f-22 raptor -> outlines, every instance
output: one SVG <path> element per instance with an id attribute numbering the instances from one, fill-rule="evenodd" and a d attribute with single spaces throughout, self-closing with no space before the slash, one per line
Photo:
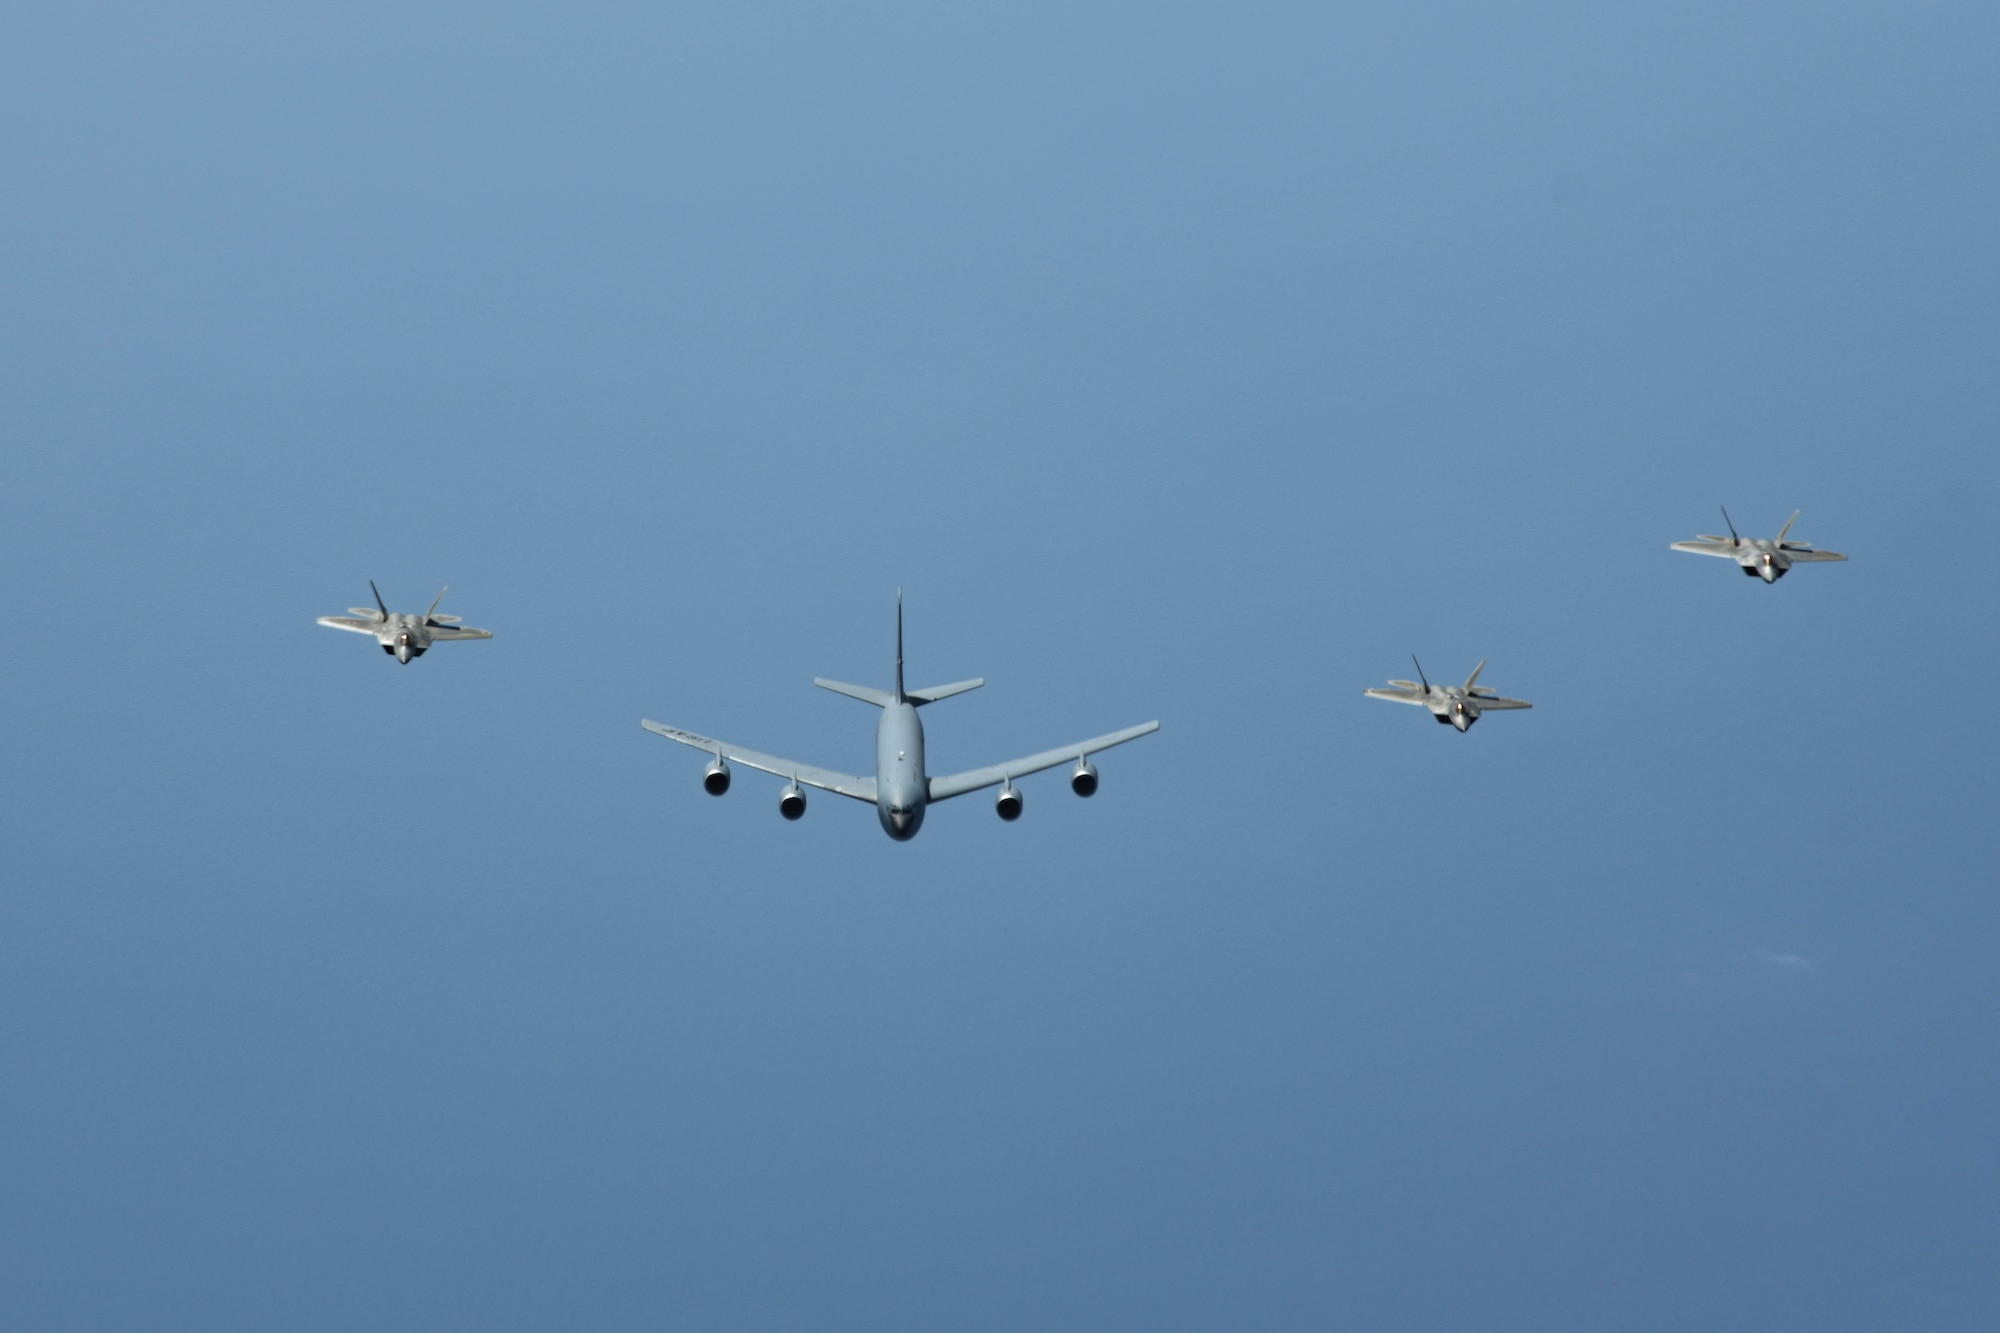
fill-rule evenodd
<path id="1" fill-rule="evenodd" d="M 1783 577 L 1795 563 L 1846 561 L 1848 557 L 1841 553 L 1816 549 L 1809 543 L 1787 540 L 1787 535 L 1801 512 L 1796 510 L 1775 539 L 1755 538 L 1745 540 L 1739 537 L 1724 507 L 1723 514 L 1730 536 L 1701 535 L 1698 540 L 1671 543 L 1672 550 L 1733 559 L 1745 576 L 1761 578 L 1768 586 Z"/>
<path id="2" fill-rule="evenodd" d="M 330 627 L 374 636 L 382 649 L 405 665 L 428 650 L 434 642 L 467 639 L 491 639 L 491 631 L 461 626 L 459 617 L 437 615 L 436 611 L 447 588 L 443 589 L 428 611 L 421 616 L 388 612 L 372 579 L 369 584 L 376 600 L 376 608 L 351 608 L 348 617 L 330 616 L 319 618 L 316 623 Z"/>
<path id="3" fill-rule="evenodd" d="M 645 719 L 643 728 L 711 755 L 703 776 L 704 789 L 716 797 L 728 792 L 731 782 L 730 761 L 788 779 L 778 807 L 788 821 L 800 818 L 806 809 L 805 785 L 874 804 L 883 830 L 895 841 L 909 841 L 919 832 L 929 804 L 997 784 L 996 812 L 1007 822 L 1019 818 L 1024 801 L 1014 779 L 1071 762 L 1070 786 L 1078 796 L 1089 797 L 1098 789 L 1098 773 L 1089 756 L 1158 730 L 1158 720 L 1004 763 L 946 776 L 928 776 L 925 765 L 925 738 L 918 708 L 984 685 L 983 678 L 909 691 L 904 685 L 902 596 L 898 593 L 896 684 L 892 692 L 818 678 L 815 685 L 879 707 L 876 774 L 872 777 L 852 776 L 764 754 Z"/>
<path id="4" fill-rule="evenodd" d="M 1427 707 L 1438 724 L 1451 725 L 1463 735 L 1488 710 L 1528 709 L 1533 706 L 1526 701 L 1501 697 L 1492 688 L 1478 687 L 1476 683 L 1486 664 L 1483 658 L 1463 686 L 1431 685 L 1413 654 L 1413 661 L 1419 672 L 1420 682 L 1391 679 L 1388 688 L 1371 688 L 1365 691 L 1366 696 L 1384 700 Z"/>

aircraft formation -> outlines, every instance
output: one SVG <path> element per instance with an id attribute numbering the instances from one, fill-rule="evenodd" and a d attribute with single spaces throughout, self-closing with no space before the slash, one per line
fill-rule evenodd
<path id="1" fill-rule="evenodd" d="M 997 785 L 996 814 L 1009 823 L 1020 818 L 1025 801 L 1014 780 L 1067 764 L 1072 792 L 1083 798 L 1095 794 L 1100 780 L 1091 756 L 1159 730 L 1157 719 L 1016 759 L 954 774 L 934 776 L 927 771 L 921 707 L 984 686 L 983 678 L 911 690 L 904 683 L 902 591 L 898 590 L 894 689 L 885 690 L 816 677 L 816 686 L 878 707 L 875 775 L 851 775 L 762 753 L 644 718 L 642 728 L 710 755 L 701 782 L 710 795 L 723 796 L 732 786 L 731 762 L 788 780 L 779 800 L 780 815 L 792 822 L 804 816 L 807 786 L 874 805 L 884 833 L 897 842 L 916 837 L 930 804 Z M 373 636 L 382 650 L 406 666 L 439 641 L 493 638 L 490 631 L 462 626 L 459 617 L 437 615 L 444 591 L 421 616 L 390 612 L 371 579 L 376 606 L 318 619 L 320 625 Z M 1433 685 L 1413 655 L 1419 680 L 1397 680 L 1363 691 L 1366 697 L 1427 708 L 1435 722 L 1467 733 L 1486 711 L 1530 710 L 1532 704 L 1477 684 L 1487 662 L 1482 659 L 1462 685 Z M 1670 544 L 1670 549 L 1734 560 L 1745 575 L 1773 585 L 1798 563 L 1845 561 L 1847 556 L 1788 538 L 1798 510 L 1774 538 L 1741 539 L 1724 509 L 1728 538 L 1709 535 Z"/>

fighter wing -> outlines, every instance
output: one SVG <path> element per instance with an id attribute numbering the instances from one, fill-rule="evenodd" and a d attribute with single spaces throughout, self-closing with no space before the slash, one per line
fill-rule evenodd
<path id="1" fill-rule="evenodd" d="M 873 804 L 876 800 L 876 780 L 838 773 L 745 749 L 644 719 L 641 723 L 646 729 L 681 743 L 751 768 L 798 781 L 803 784 Z"/>
<path id="2" fill-rule="evenodd" d="M 492 632 L 486 630 L 455 625 L 431 625 L 429 629 L 430 636 L 435 641 L 486 639 L 493 637 Z"/>
<path id="3" fill-rule="evenodd" d="M 1735 559 L 1744 549 L 1722 540 L 1705 538 L 1700 540 L 1671 543 L 1671 549 L 1698 554 Z"/>
<path id="4" fill-rule="evenodd" d="M 1482 712 L 1498 710 L 1528 709 L 1533 705 L 1527 701 L 1498 697 L 1490 697 L 1477 696 L 1472 700 Z"/>
<path id="5" fill-rule="evenodd" d="M 1823 550 L 1807 549 L 1803 550 L 1786 547 L 1783 553 L 1794 563 L 1845 561 L 1849 558 L 1841 553 Z"/>
<path id="6" fill-rule="evenodd" d="M 1378 687 L 1365 690 L 1365 696 L 1401 703 L 1417 705 L 1427 705 L 1428 699 L 1424 692 L 1413 689 Z"/>
<path id="7" fill-rule="evenodd" d="M 326 616 L 318 618 L 317 624 L 348 631 L 364 633 L 374 636 L 378 635 L 384 625 L 380 621 L 351 617 Z"/>
<path id="8" fill-rule="evenodd" d="M 935 802 L 1057 766 L 1140 737 L 1158 730 L 1159 721 L 1153 721 L 1076 744 L 1046 751 L 1019 759 L 961 773 L 929 779 L 929 800 Z"/>

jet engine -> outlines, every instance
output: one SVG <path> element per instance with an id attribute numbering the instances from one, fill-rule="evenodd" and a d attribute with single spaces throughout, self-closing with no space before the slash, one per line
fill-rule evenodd
<path id="1" fill-rule="evenodd" d="M 1019 818 L 1023 809 L 1023 798 L 1021 792 L 1008 780 L 996 797 L 996 811 L 1002 820 L 1011 822 Z"/>
<path id="2" fill-rule="evenodd" d="M 703 785 L 708 794 L 719 797 L 728 791 L 731 783 L 731 771 L 725 760 L 718 756 L 710 761 L 704 770 Z"/>
<path id="3" fill-rule="evenodd" d="M 1746 575 L 1760 578 L 1768 584 L 1774 583 L 1789 572 L 1790 565 L 1789 560 L 1781 561 L 1768 552 L 1761 555 L 1756 564 L 1740 566 Z"/>
<path id="4" fill-rule="evenodd" d="M 806 798 L 798 783 L 794 781 L 783 792 L 779 805 L 780 814 L 787 820 L 795 821 L 801 818 L 805 812 L 807 803 Z"/>
<path id="5" fill-rule="evenodd" d="M 1081 797 L 1088 797 L 1094 794 L 1098 788 L 1098 773 L 1094 765 L 1084 759 L 1079 760 L 1070 775 L 1070 784 L 1074 793 Z"/>

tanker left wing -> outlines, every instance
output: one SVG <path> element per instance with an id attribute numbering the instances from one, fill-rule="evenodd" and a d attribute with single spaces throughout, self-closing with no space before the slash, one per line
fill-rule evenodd
<path id="1" fill-rule="evenodd" d="M 1156 720 L 1075 744 L 1046 751 L 1019 759 L 951 775 L 929 777 L 928 800 L 935 802 L 1045 770 L 1072 761 L 1088 774 L 1089 792 L 1072 780 L 1081 795 L 1095 790 L 1095 770 L 1086 763 L 1090 754 L 1133 740 L 1158 730 L 1160 723 Z"/>

